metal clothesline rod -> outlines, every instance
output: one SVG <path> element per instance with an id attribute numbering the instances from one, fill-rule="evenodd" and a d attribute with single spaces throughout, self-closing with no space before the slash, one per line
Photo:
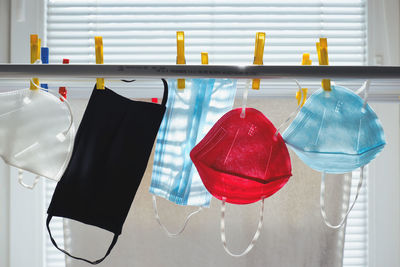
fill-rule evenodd
<path id="1" fill-rule="evenodd" d="M 266 66 L 268 65 L 261 66 L 247 65 L 243 66 L 231 65 L 131 65 L 109 64 L 100 65 L 92 64 L 72 64 L 68 65 L 54 64 L 43 65 L 39 64 L 0 64 L 0 79 L 25 78 L 35 77 L 44 78 L 63 78 L 67 77 L 74 78 L 94 78 L 98 77 L 105 78 L 210 78 L 234 78 L 238 79 L 255 78 L 265 79 L 278 78 L 344 78 L 377 79 L 393 79 L 400 78 L 400 66 Z"/>

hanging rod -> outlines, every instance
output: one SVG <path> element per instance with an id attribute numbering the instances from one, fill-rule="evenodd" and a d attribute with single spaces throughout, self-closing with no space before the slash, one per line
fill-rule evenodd
<path id="1" fill-rule="evenodd" d="M 109 64 L 102 65 L 90 64 L 62 64 L 48 64 L 44 65 L 38 64 L 0 64 L 0 78 L 27 78 L 31 77 L 48 78 L 62 77 L 89 78 L 94 78 L 98 77 L 107 78 L 173 78 L 191 77 L 194 78 L 234 78 L 238 79 L 253 78 L 267 79 L 272 78 L 345 78 L 380 79 L 392 79 L 400 78 L 400 66 L 265 66 L 243 65 L 245 66 L 225 65 L 131 65 Z"/>

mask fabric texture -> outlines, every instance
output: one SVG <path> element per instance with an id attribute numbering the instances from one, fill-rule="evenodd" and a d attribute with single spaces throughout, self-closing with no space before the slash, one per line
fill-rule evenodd
<path id="1" fill-rule="evenodd" d="M 0 93 L 0 155 L 6 163 L 22 170 L 31 172 L 37 175 L 58 181 L 65 170 L 71 156 L 75 132 L 73 124 L 71 110 L 67 101 L 61 101 L 60 97 L 39 89 L 33 90 L 25 89 L 10 92 Z M 26 187 L 31 188 L 35 185 L 30 186 L 26 185 L 22 182 L 22 171 L 19 171 L 19 182 Z"/>
<path id="2" fill-rule="evenodd" d="M 103 261 L 111 251 L 121 233 L 123 225 L 146 168 L 153 144 L 164 114 L 168 91 L 167 83 L 164 79 L 164 95 L 162 104 L 134 101 L 119 95 L 109 89 L 101 90 L 94 88 L 76 136 L 73 153 L 69 164 L 63 176 L 57 185 L 48 210 L 47 225 L 51 240 L 57 249 L 74 258 L 93 264 L 97 264 Z M 95 261 L 91 261 L 73 256 L 58 247 L 50 232 L 49 225 L 50 221 L 53 216 L 68 218 L 90 225 L 95 226 L 114 233 L 114 238 L 104 257 Z"/>
<path id="3" fill-rule="evenodd" d="M 378 153 L 382 150 L 385 144 L 384 132 L 380 122 L 375 113 L 367 103 L 364 104 L 364 100 L 350 90 L 341 86 L 334 85 L 328 95 L 321 89 L 315 92 L 307 101 L 301 110 L 287 129 L 283 134 L 284 140 L 296 153 L 302 160 L 306 164 L 315 170 L 328 173 L 346 173 L 365 165 L 375 158 Z"/>
<path id="4" fill-rule="evenodd" d="M 177 80 L 169 80 L 170 93 L 168 99 L 166 112 L 158 134 L 156 145 L 151 185 L 149 191 L 156 196 L 162 197 L 180 205 L 203 206 L 209 206 L 210 202 L 211 196 L 204 186 L 198 173 L 194 167 L 189 155 L 191 150 L 204 136 L 211 128 L 214 123 L 224 114 L 232 108 L 236 91 L 236 81 L 227 79 L 188 79 L 184 90 L 177 89 Z"/>
<path id="5" fill-rule="evenodd" d="M 221 212 L 221 240 L 227 253 L 232 256 L 239 257 L 245 255 L 251 250 L 259 236 L 262 226 L 263 219 L 264 199 L 274 194 L 286 184 L 291 175 L 291 162 L 287 148 L 280 134 L 275 135 L 276 129 L 272 123 L 258 110 L 251 108 L 245 108 L 245 118 L 241 117 L 242 108 L 238 108 L 227 113 L 216 123 L 199 144 L 194 147 L 190 154 L 192 160 L 198 171 L 205 186 L 212 195 L 222 201 Z M 249 246 L 240 254 L 232 254 L 227 247 L 225 235 L 225 202 L 236 204 L 249 204 L 262 199 L 258 228 Z"/>

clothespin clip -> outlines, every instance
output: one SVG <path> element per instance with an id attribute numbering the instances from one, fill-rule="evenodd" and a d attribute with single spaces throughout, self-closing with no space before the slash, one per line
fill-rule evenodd
<path id="1" fill-rule="evenodd" d="M 47 47 L 41 47 L 41 58 L 42 64 L 49 64 L 49 48 Z"/>
<path id="2" fill-rule="evenodd" d="M 301 88 L 301 90 L 299 89 L 296 93 L 296 98 L 299 106 L 303 107 L 304 103 L 306 102 L 307 98 L 308 89 L 306 88 Z M 302 57 L 302 65 L 311 65 L 312 63 L 309 53 L 304 53 Z M 300 88 L 300 85 L 299 86 Z"/>
<path id="3" fill-rule="evenodd" d="M 64 101 L 63 97 L 64 98 L 66 99 L 67 97 L 67 91 L 66 87 L 62 86 L 64 87 L 59 87 L 59 93 L 63 98 L 60 98 L 60 99 L 63 103 Z"/>
<path id="4" fill-rule="evenodd" d="M 186 64 L 184 48 L 184 32 L 182 31 L 177 31 L 176 37 L 177 41 L 177 55 L 176 64 Z M 183 79 L 178 79 L 177 81 L 178 85 L 178 89 L 184 89 L 185 87 L 185 80 Z"/>
<path id="5" fill-rule="evenodd" d="M 40 39 L 39 39 L 37 34 L 34 34 L 30 35 L 30 54 L 31 58 L 30 60 L 31 64 L 34 64 L 39 58 L 40 60 Z M 33 84 L 34 83 L 37 85 L 39 85 L 39 79 L 37 78 L 33 78 L 31 82 L 30 80 L 30 88 L 31 90 L 35 90 L 39 88 Z"/>
<path id="6" fill-rule="evenodd" d="M 312 65 L 312 60 L 310 58 L 310 54 L 308 53 L 303 53 L 302 58 L 302 65 Z"/>
<path id="7" fill-rule="evenodd" d="M 318 55 L 319 65 L 329 65 L 328 55 L 327 46 L 327 38 L 320 38 L 320 40 L 316 45 Z M 322 79 L 322 80 L 321 84 L 324 91 L 331 91 L 331 83 L 330 79 Z"/>
<path id="8" fill-rule="evenodd" d="M 265 33 L 263 32 L 257 32 L 256 35 L 255 48 L 253 65 L 263 65 L 263 58 L 265 42 Z M 252 85 L 252 89 L 257 89 L 257 91 L 260 87 L 260 79 L 253 79 Z"/>
<path id="9" fill-rule="evenodd" d="M 298 105 L 299 106 L 303 107 L 304 103 L 306 102 L 307 98 L 308 89 L 306 88 L 301 88 L 301 90 L 299 89 L 296 93 L 296 97 Z"/>
<path id="10" fill-rule="evenodd" d="M 95 48 L 96 64 L 102 64 L 104 63 L 103 54 L 103 41 L 101 36 L 95 36 Z M 96 78 L 97 83 L 97 89 L 104 90 L 105 88 L 104 82 L 104 78 Z"/>
<path id="11" fill-rule="evenodd" d="M 208 53 L 206 52 L 201 52 L 201 64 L 206 65 L 208 65 Z"/>
<path id="12" fill-rule="evenodd" d="M 38 49 L 37 47 L 38 51 L 38 59 L 37 57 L 38 60 L 41 59 L 41 40 L 39 37 L 38 42 Z"/>
<path id="13" fill-rule="evenodd" d="M 47 47 L 41 47 L 41 54 L 40 52 L 41 60 L 42 64 L 48 64 L 49 62 L 49 48 Z M 46 90 L 44 91 L 48 91 L 48 84 L 46 83 L 41 83 L 40 86 L 42 88 Z"/>
<path id="14" fill-rule="evenodd" d="M 65 101 L 63 100 L 67 98 L 67 90 L 65 86 L 61 86 L 63 87 L 59 87 L 59 94 L 63 97 L 60 97 L 60 99 L 63 103 Z M 69 64 L 69 59 L 63 58 L 62 64 Z"/>

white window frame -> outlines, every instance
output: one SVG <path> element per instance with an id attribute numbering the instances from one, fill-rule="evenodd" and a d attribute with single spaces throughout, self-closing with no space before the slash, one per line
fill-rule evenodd
<path id="1" fill-rule="evenodd" d="M 377 113 L 385 130 L 386 144 L 384 151 L 369 165 L 368 187 L 368 259 L 369 267 L 390 266 L 400 266 L 400 185 L 400 172 L 399 168 L 400 156 L 400 105 L 398 102 L 394 103 L 376 102 L 370 104 Z"/>
<path id="2" fill-rule="evenodd" d="M 371 104 L 378 114 L 385 128 L 387 145 L 383 153 L 370 164 L 368 181 L 369 185 L 368 192 L 369 231 L 368 242 L 369 267 L 392 266 L 400 266 L 400 172 L 399 168 L 400 156 L 400 102 L 375 102 Z M 13 178 L 7 177 L 9 182 L 3 176 L 0 180 L 4 182 L 0 188 L 0 209 L 5 210 L 9 217 L 5 225 L 9 227 L 8 236 L 0 241 L 0 248 L 8 248 L 10 253 L 5 252 L 5 257 L 0 257 L 0 267 L 6 266 L 13 267 L 25 266 L 40 267 L 44 266 L 44 242 L 46 234 L 43 227 L 37 227 L 44 224 L 43 181 L 40 182 L 35 190 L 29 191 L 20 188 L 16 181 L 16 174 L 1 162 L 0 167 L 0 174 L 10 174 Z M 400 64 L 400 8 L 398 0 L 368 0 L 368 63 L 372 65 L 381 64 Z M 36 32 L 45 40 L 44 22 L 46 19 L 45 0 L 8 0 L 11 4 L 10 57 L 11 63 L 29 63 L 29 35 Z M 0 223 L 7 220 L 0 218 Z M 383 20 L 382 13 L 387 14 Z M 24 17 L 26 21 L 19 21 Z M 23 250 L 24 257 L 20 257 Z M 18 241 L 25 240 L 22 244 Z M 390 26 L 385 28 L 385 24 Z"/>

